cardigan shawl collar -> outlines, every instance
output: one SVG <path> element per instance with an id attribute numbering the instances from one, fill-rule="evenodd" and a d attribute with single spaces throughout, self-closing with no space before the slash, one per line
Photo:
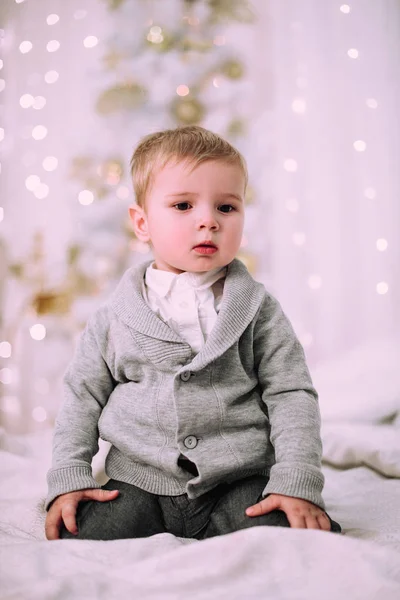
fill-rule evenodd
<path id="1" fill-rule="evenodd" d="M 259 309 L 266 294 L 264 286 L 254 280 L 243 263 L 235 258 L 227 267 L 227 273 L 224 285 L 223 298 L 215 325 L 199 353 L 193 357 L 192 351 L 188 343 L 184 340 L 153 312 L 144 299 L 142 293 L 142 283 L 147 268 L 153 261 L 148 261 L 136 267 L 128 268 L 110 299 L 110 307 L 124 323 L 137 332 L 147 337 L 145 344 L 146 355 L 150 357 L 153 362 L 172 366 L 180 361 L 184 363 L 191 358 L 190 368 L 194 370 L 200 370 L 222 355 L 241 335 L 253 319 Z M 167 353 L 163 342 L 170 342 Z"/>

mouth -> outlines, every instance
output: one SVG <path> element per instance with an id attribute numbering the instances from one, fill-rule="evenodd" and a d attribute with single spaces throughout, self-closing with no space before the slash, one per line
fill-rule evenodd
<path id="1" fill-rule="evenodd" d="M 214 254 L 218 249 L 216 245 L 212 242 L 210 241 L 206 241 L 200 244 L 199 244 L 192 249 L 196 251 L 197 252 L 203 254 Z"/>

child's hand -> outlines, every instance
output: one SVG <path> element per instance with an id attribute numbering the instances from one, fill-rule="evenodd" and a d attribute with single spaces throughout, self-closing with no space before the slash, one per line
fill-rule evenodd
<path id="1" fill-rule="evenodd" d="M 79 502 L 83 501 L 94 500 L 102 502 L 115 499 L 120 492 L 117 490 L 105 490 L 96 488 L 94 489 L 86 489 L 68 493 L 58 496 L 51 505 L 46 518 L 45 527 L 46 536 L 48 540 L 52 540 L 59 539 L 60 528 L 63 522 L 68 531 L 76 535 L 78 531 L 76 523 L 76 513 Z"/>
<path id="2" fill-rule="evenodd" d="M 282 510 L 286 515 L 290 524 L 291 528 L 306 528 L 319 529 L 331 531 L 331 525 L 328 517 L 324 511 L 316 505 L 303 499 L 277 494 L 271 494 L 258 503 L 246 509 L 246 514 L 251 517 L 258 516 L 268 513 L 276 509 Z"/>

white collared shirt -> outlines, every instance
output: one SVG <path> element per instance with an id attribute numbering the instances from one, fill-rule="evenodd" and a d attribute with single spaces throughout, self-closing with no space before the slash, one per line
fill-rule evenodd
<path id="1" fill-rule="evenodd" d="M 204 344 L 215 323 L 222 299 L 224 282 L 227 271 L 227 267 L 220 267 L 204 273 L 196 273 L 186 272 L 179 274 L 154 268 L 154 260 L 146 270 L 143 282 L 143 295 L 152 310 L 192 347 L 197 354 Z"/>

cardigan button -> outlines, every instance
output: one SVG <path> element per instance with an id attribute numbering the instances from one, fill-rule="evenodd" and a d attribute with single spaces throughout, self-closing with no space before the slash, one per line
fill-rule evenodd
<path id="1" fill-rule="evenodd" d="M 191 376 L 191 375 L 190 371 L 185 371 L 180 374 L 180 376 L 181 380 L 185 382 L 189 380 Z"/>
<path id="2" fill-rule="evenodd" d="M 184 442 L 185 447 L 189 449 L 192 449 L 196 447 L 198 441 L 196 437 L 192 435 L 190 435 L 185 438 L 183 444 Z"/>

